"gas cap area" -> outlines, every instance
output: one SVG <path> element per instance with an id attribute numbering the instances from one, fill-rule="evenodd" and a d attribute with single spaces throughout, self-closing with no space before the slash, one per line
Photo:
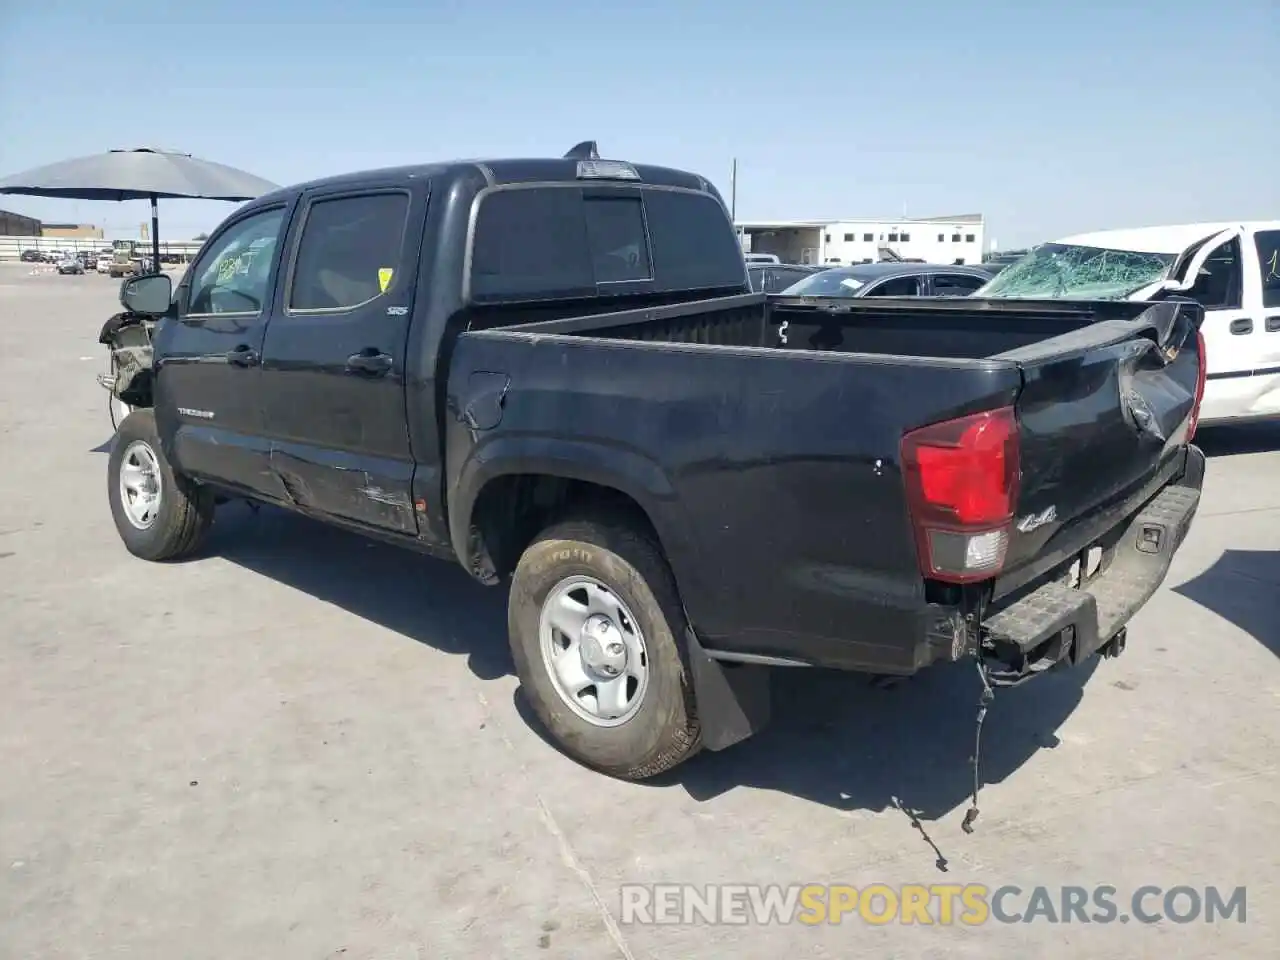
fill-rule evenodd
<path id="1" fill-rule="evenodd" d="M 472 429 L 485 430 L 494 428 L 501 422 L 506 394 L 510 384 L 510 376 L 500 372 L 474 372 L 469 377 L 467 395 L 462 414 L 464 420 Z"/>

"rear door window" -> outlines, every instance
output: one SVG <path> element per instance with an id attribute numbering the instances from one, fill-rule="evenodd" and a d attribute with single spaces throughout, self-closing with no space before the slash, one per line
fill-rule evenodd
<path id="1" fill-rule="evenodd" d="M 1258 256 L 1261 278 L 1263 306 L 1267 308 L 1280 307 L 1280 229 L 1255 232 L 1255 244 Z"/>
<path id="2" fill-rule="evenodd" d="M 903 297 L 920 295 L 920 278 L 913 276 L 907 276 L 886 280 L 868 289 L 863 295 L 869 297 Z"/>
<path id="3" fill-rule="evenodd" d="M 976 290 L 986 282 L 984 279 L 967 275 L 951 274 L 936 274 L 933 278 L 933 291 L 936 296 L 966 296 Z"/>
<path id="4" fill-rule="evenodd" d="M 348 310 L 370 302 L 388 291 L 394 282 L 403 254 L 404 236 L 410 199 L 407 193 L 391 192 L 316 200 L 309 209 L 298 245 L 289 300 L 289 312 L 328 310 L 337 311 Z"/>

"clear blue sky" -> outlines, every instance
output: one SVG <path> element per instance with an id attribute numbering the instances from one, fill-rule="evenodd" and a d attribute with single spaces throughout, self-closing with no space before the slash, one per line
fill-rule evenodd
<path id="1" fill-rule="evenodd" d="M 371 166 L 484 155 L 557 155 L 581 139 L 597 139 L 603 155 L 691 168 L 713 179 L 728 198 L 731 157 L 739 159 L 738 214 L 743 219 L 931 215 L 981 211 L 989 232 L 1005 248 L 1085 229 L 1187 220 L 1280 217 L 1280 5 L 1275 0 L 943 2 L 753 3 L 749 0 L 654 0 L 632 4 L 546 0 L 438 0 L 139 2 L 108 0 L 0 0 L 0 174 L 123 145 L 174 147 L 285 183 Z M 146 206 L 0 197 L 0 206 L 42 217 L 105 224 L 112 233 L 135 235 Z M 161 235 L 186 238 L 212 226 L 232 208 L 224 203 L 162 202 Z M 146 81 L 152 69 L 161 81 L 155 94 Z"/>

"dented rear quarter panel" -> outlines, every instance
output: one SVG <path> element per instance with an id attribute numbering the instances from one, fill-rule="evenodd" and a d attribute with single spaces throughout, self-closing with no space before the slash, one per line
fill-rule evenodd
<path id="1" fill-rule="evenodd" d="M 723 651 L 780 656 L 856 669 L 910 671 L 930 619 L 904 499 L 898 460 L 902 432 L 925 423 L 1012 403 L 1021 383 L 1017 366 L 1011 362 L 890 357 L 634 341 L 496 330 L 463 334 L 457 342 L 449 373 L 446 462 L 454 549 L 464 548 L 472 505 L 486 481 L 507 472 L 560 472 L 618 488 L 632 496 L 653 520 L 693 623 L 706 645 Z M 499 422 L 485 430 L 466 414 L 484 389 L 492 392 L 494 372 L 508 376 Z"/>

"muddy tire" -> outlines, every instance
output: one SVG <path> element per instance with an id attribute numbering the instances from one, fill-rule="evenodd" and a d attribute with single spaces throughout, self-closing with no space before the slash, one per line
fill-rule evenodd
<path id="1" fill-rule="evenodd" d="M 119 535 L 129 552 L 138 557 L 152 561 L 177 560 L 189 555 L 199 547 L 212 523 L 215 502 L 210 493 L 175 474 L 162 451 L 151 409 L 133 411 L 119 426 L 109 459 L 108 493 L 111 512 Z"/>
<path id="2" fill-rule="evenodd" d="M 508 621 L 512 654 L 525 697 L 554 741 L 578 762 L 627 781 L 644 779 L 674 767 L 699 750 L 700 733 L 684 636 L 686 623 L 673 576 L 658 546 L 624 518 L 593 517 L 567 520 L 547 529 L 526 549 L 516 568 L 511 586 Z"/>

